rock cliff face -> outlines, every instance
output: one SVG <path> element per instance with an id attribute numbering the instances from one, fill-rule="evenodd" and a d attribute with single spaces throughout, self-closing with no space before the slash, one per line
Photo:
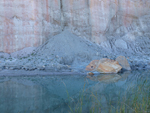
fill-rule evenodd
<path id="1" fill-rule="evenodd" d="M 0 6 L 0 51 L 9 53 L 17 51 L 22 49 L 26 47 L 35 47 L 40 45 L 44 43 L 49 37 L 59 33 L 65 29 L 65 28 L 69 28 L 73 33 L 83 38 L 85 38 L 100 45 L 105 49 L 116 53 L 119 52 L 124 51 L 124 53 L 129 52 L 133 54 L 138 53 L 150 54 L 149 50 L 150 36 L 149 32 L 150 24 L 150 1 L 146 0 L 41 0 L 20 0 L 2 0 Z"/>
<path id="2" fill-rule="evenodd" d="M 12 52 L 22 49 L 26 47 L 30 47 L 37 46 L 45 42 L 49 36 L 50 35 L 54 35 L 59 32 L 60 32 L 61 29 L 60 24 L 61 24 L 60 17 L 60 2 L 57 0 L 8 0 L 2 0 L 0 4 L 0 51 L 7 52 L 9 53 Z"/>

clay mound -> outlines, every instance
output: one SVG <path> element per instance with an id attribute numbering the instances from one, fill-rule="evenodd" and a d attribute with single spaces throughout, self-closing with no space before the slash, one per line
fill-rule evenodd
<path id="1" fill-rule="evenodd" d="M 51 56 L 62 57 L 60 58 L 64 59 L 65 64 L 70 63 L 71 63 L 76 59 L 74 58 L 78 58 L 78 60 L 82 60 L 84 62 L 91 60 L 97 56 L 99 59 L 101 54 L 102 56 L 103 54 L 101 53 L 104 53 L 100 47 L 95 44 L 77 36 L 73 34 L 68 30 L 66 30 L 61 33 L 51 38 L 44 44 L 37 49 L 36 52 L 37 55 L 45 57 L 46 56 L 50 57 Z"/>

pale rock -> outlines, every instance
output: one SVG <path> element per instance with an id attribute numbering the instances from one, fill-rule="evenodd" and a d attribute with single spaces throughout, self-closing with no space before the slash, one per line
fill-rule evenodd
<path id="1" fill-rule="evenodd" d="M 119 56 L 116 58 L 116 62 L 117 60 L 118 62 L 122 67 L 123 69 L 127 70 L 131 70 L 131 68 L 126 58 L 124 57 L 126 56 Z"/>
<path id="2" fill-rule="evenodd" d="M 133 33 L 131 33 L 133 32 L 129 33 L 122 37 L 125 41 L 132 42 L 134 42 L 136 38 L 135 35 L 134 31 Z M 139 32 L 138 31 L 138 33 L 139 33 Z"/>
<path id="3" fill-rule="evenodd" d="M 127 49 L 127 43 L 125 41 L 121 39 L 117 39 L 115 42 L 115 46 L 119 48 L 126 49 Z"/>
<path id="4" fill-rule="evenodd" d="M 92 76 L 95 74 L 91 72 L 90 72 L 86 74 Z"/>

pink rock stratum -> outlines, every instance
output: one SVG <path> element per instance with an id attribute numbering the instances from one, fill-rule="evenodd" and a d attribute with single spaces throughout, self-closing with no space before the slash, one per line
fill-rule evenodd
<path id="1" fill-rule="evenodd" d="M 29 0 L 1 0 L 0 5 L 0 51 L 9 53 L 17 51 L 22 49 L 26 47 L 34 47 L 38 46 L 42 44 L 47 40 L 49 36 L 52 36 L 59 33 L 66 27 L 67 27 L 75 34 L 81 37 L 86 38 L 91 41 L 100 44 L 105 47 L 110 47 L 109 43 L 104 43 L 108 40 L 105 35 L 106 33 L 111 34 L 123 34 L 121 35 L 127 34 L 132 31 L 138 31 L 134 29 L 139 26 L 135 24 L 137 20 L 141 24 L 140 29 L 142 25 L 142 29 L 146 29 L 146 21 L 138 18 L 142 17 L 142 16 L 150 14 L 149 12 L 150 0 L 87 0 Z M 135 41 L 134 37 L 128 36 L 130 37 L 125 37 L 125 39 Z"/>

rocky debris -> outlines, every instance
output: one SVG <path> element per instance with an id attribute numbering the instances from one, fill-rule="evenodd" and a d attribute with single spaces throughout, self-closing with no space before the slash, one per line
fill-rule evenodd
<path id="1" fill-rule="evenodd" d="M 3 69 L 16 70 L 24 70 L 28 71 L 39 70 L 43 71 L 60 72 L 68 71 L 70 72 L 74 71 L 79 72 L 83 71 L 88 62 L 96 58 L 102 58 L 105 52 L 105 56 L 108 56 L 106 51 L 102 50 L 99 46 L 89 41 L 79 37 L 73 34 L 68 30 L 64 30 L 63 32 L 55 36 L 50 38 L 47 42 L 40 46 L 35 49 L 30 47 L 24 49 L 10 54 L 4 54 L 6 53 L 0 54 L 1 55 L 0 60 L 0 64 L 1 70 Z M 6 55 L 10 57 L 6 58 L 5 57 Z M 30 52 L 34 51 L 33 52 L 33 53 Z"/>
<path id="2" fill-rule="evenodd" d="M 112 60 L 105 58 L 104 58 L 100 60 L 95 60 L 91 62 L 90 63 L 86 68 L 87 71 L 97 71 L 101 73 L 118 73 L 122 68 L 117 61 Z"/>
<path id="3" fill-rule="evenodd" d="M 31 54 L 33 53 L 34 49 L 36 49 L 36 47 L 29 47 L 25 48 L 21 50 L 11 53 L 10 52 L 10 56 L 14 58 L 18 57 L 19 58 L 23 57 L 27 57 Z"/>
<path id="4" fill-rule="evenodd" d="M 0 58 L 10 58 L 10 54 L 2 52 L 0 52 Z"/>
<path id="5" fill-rule="evenodd" d="M 150 65 L 145 62 L 137 61 L 139 62 L 134 62 L 131 67 L 133 71 L 134 70 L 137 70 L 150 69 L 149 65 L 150 67 Z"/>
<path id="6" fill-rule="evenodd" d="M 90 61 L 94 61 L 90 63 L 93 64 L 93 68 L 91 69 L 89 67 L 89 71 L 93 71 L 93 69 L 99 68 L 101 73 L 101 68 L 108 68 L 110 69 L 105 72 L 109 73 L 110 70 L 114 68 L 110 68 L 112 66 L 119 65 L 114 63 L 117 63 L 114 61 L 113 65 L 110 65 L 112 60 L 111 60 L 106 63 L 97 67 L 97 62 L 99 62 L 99 60 L 94 60 L 97 59 L 105 58 L 112 59 L 116 60 L 116 56 L 120 55 L 120 54 L 123 49 L 118 47 L 114 48 L 118 53 L 113 52 L 115 53 L 108 52 L 100 46 L 97 45 L 89 41 L 79 37 L 73 34 L 68 30 L 66 30 L 61 33 L 55 36 L 50 38 L 47 42 L 40 46 L 35 49 L 34 48 L 27 48 L 11 54 L 0 53 L 1 57 L 0 58 L 0 70 L 8 69 L 9 70 L 24 70 L 29 71 L 38 70 L 42 71 L 59 72 L 63 72 L 67 71 L 72 72 L 79 72 L 86 73 L 85 68 L 88 64 Z M 127 50 L 123 52 L 126 54 L 121 54 L 128 58 L 129 56 L 128 62 L 130 65 L 132 70 L 136 69 L 145 69 L 150 68 L 150 62 L 149 64 L 150 59 L 149 56 L 143 55 L 142 57 L 139 55 L 135 54 L 134 56 L 130 54 L 129 53 L 128 49 L 124 49 Z M 29 55 L 23 54 L 22 53 L 26 52 L 30 49 L 32 50 L 30 52 L 34 50 L 34 52 Z M 115 69 L 114 72 L 112 73 L 116 73 Z M 110 45 L 113 47 L 113 44 Z"/>
<path id="7" fill-rule="evenodd" d="M 66 29 L 61 33 L 51 38 L 44 44 L 36 49 L 35 52 L 36 56 L 40 56 L 40 57 L 44 58 L 48 56 L 49 57 L 55 57 L 53 58 L 58 60 L 60 64 L 69 65 L 70 65 L 77 62 L 76 61 L 81 63 L 82 62 L 86 62 L 91 60 L 95 58 L 102 58 L 102 55 L 104 54 L 100 54 L 98 53 L 103 53 L 107 54 L 107 52 L 103 49 L 101 48 L 97 45 L 89 41 L 79 37 L 73 34 L 68 30 Z"/>
<path id="8" fill-rule="evenodd" d="M 116 62 L 117 60 L 118 62 L 122 67 L 123 69 L 127 70 L 131 70 L 131 68 L 128 62 L 128 61 L 125 56 L 119 56 L 116 58 Z"/>

